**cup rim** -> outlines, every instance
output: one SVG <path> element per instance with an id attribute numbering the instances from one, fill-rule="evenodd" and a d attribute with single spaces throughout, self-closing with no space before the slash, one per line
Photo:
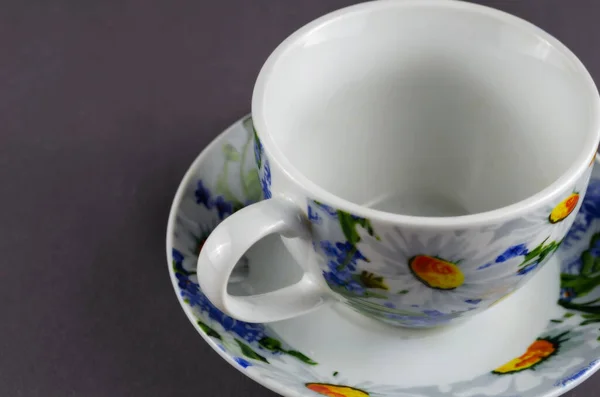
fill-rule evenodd
<path id="1" fill-rule="evenodd" d="M 374 0 L 342 8 L 322 16 L 308 23 L 287 37 L 270 55 L 262 67 L 257 78 L 252 95 L 252 117 L 262 144 L 271 162 L 276 164 L 288 178 L 301 188 L 307 197 L 323 202 L 339 210 L 377 222 L 425 228 L 445 229 L 480 226 L 516 218 L 556 198 L 573 185 L 589 166 L 590 159 L 596 156 L 600 135 L 600 97 L 593 79 L 583 64 L 571 50 L 551 35 L 528 21 L 500 10 L 486 6 L 455 0 Z M 280 150 L 272 138 L 263 116 L 265 87 L 276 64 L 288 50 L 313 32 L 336 20 L 342 19 L 351 15 L 381 9 L 389 8 L 401 9 L 422 8 L 431 8 L 466 11 L 495 18 L 544 40 L 572 63 L 585 86 L 591 101 L 590 130 L 586 137 L 585 147 L 590 148 L 581 153 L 569 168 L 555 181 L 536 193 L 518 202 L 488 211 L 473 214 L 450 217 L 433 217 L 405 215 L 368 208 L 352 202 L 336 195 L 313 182 L 299 171 Z"/>

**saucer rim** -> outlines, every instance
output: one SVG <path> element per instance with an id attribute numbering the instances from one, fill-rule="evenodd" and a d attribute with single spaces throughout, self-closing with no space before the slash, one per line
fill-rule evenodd
<path id="1" fill-rule="evenodd" d="M 190 306 L 185 303 L 179 292 L 177 279 L 171 265 L 176 216 L 190 180 L 196 171 L 215 148 L 223 141 L 252 114 L 248 113 L 232 123 L 222 131 L 205 146 L 191 163 L 180 181 L 170 208 L 167 222 L 166 243 L 166 253 L 167 267 L 173 288 L 178 302 L 189 321 L 203 339 L 217 354 L 240 373 L 273 392 L 285 397 L 307 397 L 306 394 L 295 391 L 272 379 L 262 377 L 257 373 L 241 368 L 235 360 L 218 346 L 216 342 L 203 332 L 197 324 L 195 315 Z M 531 397 L 557 397 L 567 393 L 583 383 L 600 370 L 600 356 L 595 363 L 588 368 L 583 375 L 561 387 L 544 391 Z M 595 158 L 599 160 L 600 154 Z"/>

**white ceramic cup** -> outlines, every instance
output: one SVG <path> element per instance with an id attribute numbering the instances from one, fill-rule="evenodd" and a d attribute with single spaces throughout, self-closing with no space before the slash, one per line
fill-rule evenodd
<path id="1" fill-rule="evenodd" d="M 252 110 L 256 134 L 256 156 L 266 200 L 238 211 L 218 226 L 205 243 L 198 261 L 198 277 L 202 290 L 217 307 L 234 318 L 251 322 L 276 321 L 305 313 L 337 298 L 361 313 L 394 325 L 425 327 L 440 325 L 482 311 L 519 287 L 544 264 L 555 251 L 573 221 L 587 185 L 600 136 L 598 92 L 588 72 L 572 52 L 553 37 L 524 20 L 484 6 L 449 0 L 380 0 L 348 7 L 313 21 L 290 36 L 273 52 L 260 72 L 253 95 Z M 227 281 L 236 262 L 255 242 L 272 233 L 281 235 L 285 245 L 305 271 L 304 277 L 294 285 L 261 295 L 241 297 L 227 294 Z"/>

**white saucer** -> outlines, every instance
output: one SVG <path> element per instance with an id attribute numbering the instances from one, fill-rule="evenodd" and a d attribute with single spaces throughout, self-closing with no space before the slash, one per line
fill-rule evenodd
<path id="1" fill-rule="evenodd" d="M 217 310 L 200 292 L 195 274 L 198 249 L 211 231 L 223 218 L 238 209 L 261 198 L 261 190 L 255 168 L 250 118 L 246 117 L 233 125 L 208 146 L 191 166 L 178 189 L 170 215 L 167 234 L 167 255 L 172 282 L 185 313 L 205 340 L 227 361 L 255 381 L 284 396 L 381 397 L 495 396 L 500 397 L 558 396 L 582 382 L 600 367 L 600 298 L 600 266 L 600 170 L 595 170 L 584 203 L 573 228 L 552 260 L 527 285 L 492 308 L 461 324 L 434 330 L 415 330 L 399 329 L 376 323 L 335 304 L 305 316 L 272 324 L 249 324 L 234 320 Z M 270 237 L 255 245 L 237 268 L 235 281 L 229 287 L 231 293 L 240 295 L 266 292 L 298 280 L 302 272 L 289 256 L 277 237 Z"/>

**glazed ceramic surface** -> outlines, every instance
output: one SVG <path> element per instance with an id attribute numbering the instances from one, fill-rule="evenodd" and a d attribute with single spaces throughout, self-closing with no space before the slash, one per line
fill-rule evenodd
<path id="1" fill-rule="evenodd" d="M 303 314 L 337 298 L 361 314 L 393 325 L 428 328 L 447 324 L 480 313 L 527 282 L 559 248 L 583 201 L 600 135 L 600 103 L 595 85 L 584 67 L 571 52 L 551 36 L 523 20 L 489 8 L 465 2 L 438 0 L 370 1 L 327 15 L 296 32 L 277 48 L 262 68 L 255 87 L 252 106 L 255 141 L 254 155 L 265 200 L 236 213 L 214 230 L 199 257 L 200 284 L 213 304 L 236 319 L 254 322 L 276 321 Z M 278 233 L 291 254 L 304 268 L 304 275 L 296 284 L 259 296 L 236 297 L 226 292 L 228 276 L 238 259 L 261 238 Z"/>
<path id="2" fill-rule="evenodd" d="M 259 383 L 285 396 L 374 397 L 481 397 L 556 397 L 589 377 L 600 365 L 600 217 L 600 174 L 594 172 L 585 197 L 578 203 L 579 213 L 573 214 L 574 224 L 553 258 L 548 263 L 529 261 L 540 269 L 539 274 L 520 289 L 487 311 L 464 322 L 437 329 L 419 330 L 401 329 L 370 320 L 339 304 L 327 305 L 307 315 L 270 324 L 242 322 L 229 317 L 212 305 L 198 286 L 196 270 L 197 255 L 211 231 L 224 219 L 261 196 L 260 179 L 253 164 L 252 130 L 249 117 L 234 125 L 213 142 L 195 161 L 179 187 L 170 215 L 167 238 L 167 258 L 174 289 L 185 312 L 202 337 L 229 363 Z M 258 243 L 237 265 L 228 291 L 235 296 L 258 294 L 288 285 L 301 279 L 303 270 L 297 266 L 277 236 L 271 236 Z M 324 209 L 317 208 L 320 217 L 335 217 Z M 507 254 L 509 262 L 516 256 Z M 525 249 L 535 253 L 535 247 Z"/>

